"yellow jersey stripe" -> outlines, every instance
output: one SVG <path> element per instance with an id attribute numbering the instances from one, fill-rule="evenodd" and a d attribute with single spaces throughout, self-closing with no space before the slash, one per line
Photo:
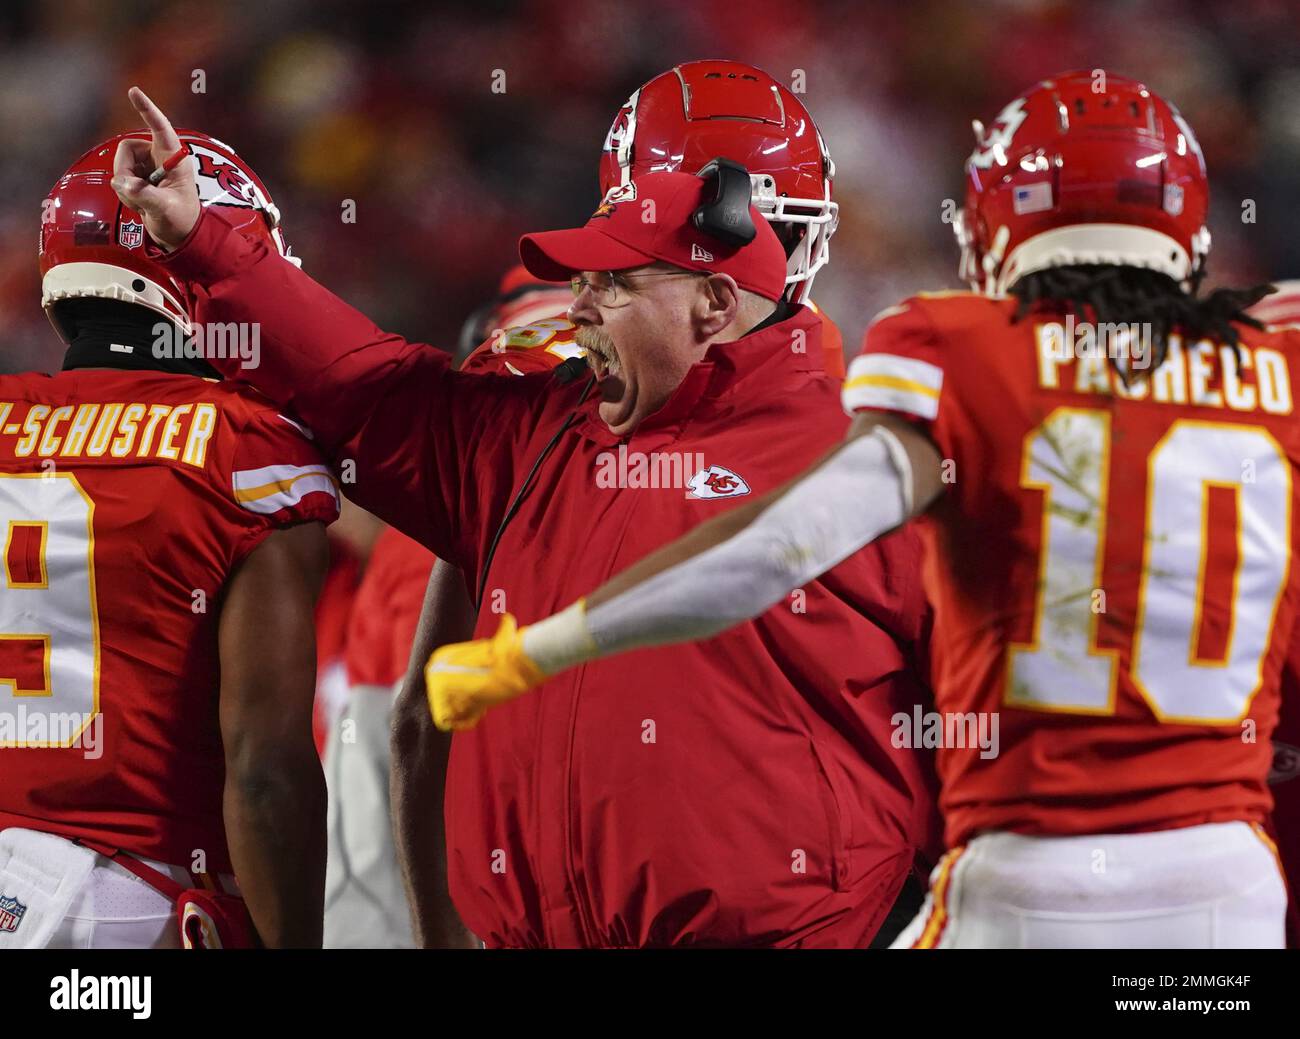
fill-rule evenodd
<path id="1" fill-rule="evenodd" d="M 290 494 L 294 484 L 303 479 L 326 477 L 333 483 L 337 483 L 331 474 L 317 470 L 307 470 L 291 477 L 277 480 L 249 488 L 235 490 L 235 497 L 238 502 L 243 503 L 258 500 L 274 494 Z"/>
<path id="2" fill-rule="evenodd" d="M 863 387 L 874 387 L 894 389 L 918 394 L 935 400 L 939 399 L 939 390 L 914 380 L 888 375 L 868 374 L 849 378 L 843 385 L 843 390 L 847 391 Z"/>

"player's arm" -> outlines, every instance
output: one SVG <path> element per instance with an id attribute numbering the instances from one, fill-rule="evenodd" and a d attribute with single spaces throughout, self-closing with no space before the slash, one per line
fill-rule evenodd
<path id="1" fill-rule="evenodd" d="M 762 613 L 793 591 L 926 508 L 942 489 L 940 455 L 927 436 L 904 419 L 865 412 L 857 416 L 845 441 L 802 475 L 766 495 L 703 524 L 676 541 L 650 555 L 569 608 L 519 631 L 507 614 L 495 638 L 445 647 L 434 654 L 426 669 L 430 705 L 437 724 L 444 728 L 471 728 L 488 706 L 513 698 L 558 672 L 586 661 L 634 649 L 709 638 Z"/>
<path id="2" fill-rule="evenodd" d="M 223 375 L 246 382 L 309 426 L 315 443 L 348 485 L 349 498 L 440 555 L 456 558 L 458 531 L 476 528 L 474 495 L 462 495 L 471 456 L 495 477 L 509 481 L 503 462 L 489 463 L 497 443 L 526 427 L 527 393 L 505 380 L 479 380 L 451 372 L 449 354 L 386 332 L 286 260 L 264 242 L 254 242 L 237 233 L 217 208 L 199 206 L 191 163 L 179 163 L 155 186 L 146 177 L 181 145 L 166 116 L 140 90 L 132 88 L 131 101 L 151 132 L 151 140 L 124 141 L 115 158 L 113 186 L 124 203 L 142 213 L 151 237 L 170 252 L 159 259 L 194 288 L 193 315 L 200 327 L 239 326 L 258 329 L 258 355 L 207 358 Z"/>
<path id="3" fill-rule="evenodd" d="M 327 566 L 328 550 L 323 523 L 310 522 L 273 531 L 250 553 L 228 583 L 220 619 L 220 721 L 226 761 L 224 812 L 230 854 L 240 886 L 261 941 L 268 947 L 321 947 L 322 941 L 326 839 L 326 787 L 311 731 L 316 663 L 313 608 Z"/>
<path id="4" fill-rule="evenodd" d="M 411 909 L 417 945 L 424 948 L 477 947 L 477 942 L 459 918 L 448 891 L 444 812 L 445 783 L 451 736 L 434 727 L 428 708 L 423 675 L 424 664 L 438 647 L 472 638 L 476 615 L 461 572 L 441 559 L 433 567 L 412 648 L 409 666 L 394 706 L 391 743 L 390 793 L 396 846 Z"/>

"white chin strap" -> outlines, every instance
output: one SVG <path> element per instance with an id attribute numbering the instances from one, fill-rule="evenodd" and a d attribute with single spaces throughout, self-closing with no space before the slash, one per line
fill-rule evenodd
<path id="1" fill-rule="evenodd" d="M 42 284 L 42 305 L 49 314 L 51 307 L 61 300 L 79 298 L 94 298 L 113 299 L 146 307 L 179 327 L 187 336 L 193 331 L 185 309 L 174 295 L 155 282 L 133 271 L 112 264 L 79 261 L 62 264 L 52 268 L 45 274 Z M 55 322 L 56 331 L 63 335 Z"/>
<path id="2" fill-rule="evenodd" d="M 973 281 L 971 286 L 987 295 L 1002 296 L 1023 276 L 1042 270 L 1068 265 L 1105 265 L 1128 266 L 1159 271 L 1182 283 L 1188 282 L 1210 249 L 1209 230 L 1203 227 L 1194 240 L 1192 255 L 1170 236 L 1152 229 L 1128 224 L 1098 223 L 1072 225 L 1043 232 L 1023 242 L 1002 259 L 1010 231 L 1005 227 L 999 228 L 990 249 L 982 258 L 983 285 Z M 962 272 L 968 275 L 975 273 L 967 268 Z"/>

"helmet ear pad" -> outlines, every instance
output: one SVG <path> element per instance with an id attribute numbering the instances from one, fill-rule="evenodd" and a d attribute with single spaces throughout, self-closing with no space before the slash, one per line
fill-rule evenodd
<path id="1" fill-rule="evenodd" d="M 697 229 L 737 249 L 752 242 L 758 233 L 750 213 L 752 190 L 749 173 L 743 166 L 725 158 L 714 158 L 699 171 L 699 176 L 712 182 L 713 192 L 712 197 L 699 206 L 692 215 L 692 222 Z"/>

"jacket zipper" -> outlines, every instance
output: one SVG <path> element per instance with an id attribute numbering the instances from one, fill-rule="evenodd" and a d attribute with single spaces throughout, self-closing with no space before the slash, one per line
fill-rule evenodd
<path id="1" fill-rule="evenodd" d="M 579 851 L 574 837 L 575 823 L 573 816 L 573 751 L 576 741 L 577 718 L 582 687 L 588 669 L 585 664 L 576 674 L 570 706 L 564 777 L 564 837 L 566 877 L 573 892 L 576 912 L 585 945 L 590 948 L 595 946 L 598 930 L 596 923 L 589 914 L 590 903 L 589 892 L 585 886 L 580 891 L 576 866 Z M 602 581 L 617 572 L 615 565 L 632 521 L 632 509 L 627 509 L 616 541 Z M 620 439 L 619 444 L 629 444 L 631 437 Z"/>

